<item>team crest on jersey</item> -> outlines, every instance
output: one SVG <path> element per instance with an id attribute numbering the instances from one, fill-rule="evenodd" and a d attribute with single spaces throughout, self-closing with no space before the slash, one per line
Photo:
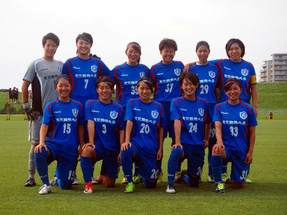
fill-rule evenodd
<path id="1" fill-rule="evenodd" d="M 204 115 L 204 109 L 200 108 L 198 110 L 199 115 L 202 116 Z"/>
<path id="2" fill-rule="evenodd" d="M 62 71 L 62 67 L 59 66 L 58 69 L 58 70 L 61 74 Z"/>
<path id="3" fill-rule="evenodd" d="M 244 76 L 247 76 L 249 72 L 250 71 L 245 68 L 241 70 L 241 74 Z"/>
<path id="4" fill-rule="evenodd" d="M 181 70 L 177 68 L 175 69 L 174 70 L 175 75 L 180 76 L 181 72 Z"/>
<path id="5" fill-rule="evenodd" d="M 209 75 L 211 78 L 215 78 L 215 72 L 213 71 L 209 71 Z"/>
<path id="6" fill-rule="evenodd" d="M 144 72 L 140 72 L 139 74 L 141 78 L 145 76 L 145 73 Z"/>
<path id="7" fill-rule="evenodd" d="M 76 118 L 78 116 L 79 110 L 75 108 L 76 109 L 72 109 L 72 113 Z"/>
<path id="8" fill-rule="evenodd" d="M 240 118 L 244 120 L 246 119 L 248 115 L 247 114 L 245 111 L 241 111 L 243 112 L 240 112 Z"/>
<path id="9" fill-rule="evenodd" d="M 99 68 L 95 65 L 92 65 L 91 67 L 91 71 L 95 73 L 97 72 L 97 68 Z"/>
<path id="10" fill-rule="evenodd" d="M 116 119 L 118 115 L 118 112 L 114 111 L 112 111 L 110 112 L 110 116 L 112 119 Z"/>
<path id="11" fill-rule="evenodd" d="M 158 118 L 159 114 L 159 112 L 155 110 L 154 109 L 151 113 L 151 114 L 154 119 Z"/>

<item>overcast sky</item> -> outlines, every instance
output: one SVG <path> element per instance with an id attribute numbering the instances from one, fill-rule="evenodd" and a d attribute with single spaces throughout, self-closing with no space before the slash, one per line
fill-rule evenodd
<path id="1" fill-rule="evenodd" d="M 22 79 L 29 65 L 33 60 L 43 56 L 43 50 L 41 42 L 43 35 L 52 32 L 58 35 L 60 39 L 60 45 L 56 54 L 55 58 L 65 62 L 68 58 L 76 56 L 75 39 L 79 33 L 88 32 L 93 36 L 94 42 L 91 52 L 100 56 L 107 66 L 111 69 L 127 60 L 125 53 L 126 45 L 133 40 L 139 42 L 142 48 L 141 62 L 149 67 L 162 60 L 157 47 L 162 38 L 171 38 L 177 41 L 178 49 L 174 60 L 180 60 L 185 63 L 196 61 L 195 46 L 198 41 L 205 40 L 210 44 L 211 50 L 210 59 L 226 58 L 225 45 L 230 38 L 239 38 L 245 43 L 246 51 L 244 59 L 253 63 L 258 76 L 264 60 L 271 59 L 271 53 L 287 53 L 287 0 L 196 0 L 143 0 L 139 1 L 135 0 L 68 0 L 64 1 L 58 0 L 0 0 L 0 27 L 1 31 L 0 38 L 1 43 L 0 60 L 1 71 L 0 82 L 0 89 L 17 86 L 21 92 Z"/>

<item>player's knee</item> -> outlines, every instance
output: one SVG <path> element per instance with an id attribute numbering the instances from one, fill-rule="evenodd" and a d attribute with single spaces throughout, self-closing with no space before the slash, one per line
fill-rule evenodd
<path id="1" fill-rule="evenodd" d="M 49 151 L 48 151 L 44 148 L 42 148 L 41 153 L 39 150 L 38 153 L 34 153 L 34 158 L 37 159 L 41 157 L 47 158 L 49 155 Z"/>
<path id="2" fill-rule="evenodd" d="M 103 183 L 106 188 L 110 188 L 115 186 L 115 182 L 116 180 L 111 178 L 106 175 L 105 175 L 103 179 Z"/>
<path id="3" fill-rule="evenodd" d="M 91 157 L 93 152 L 94 152 L 94 149 L 91 147 L 87 147 L 83 149 L 81 155 L 87 157 Z"/>
<path id="4" fill-rule="evenodd" d="M 189 178 L 189 185 L 192 187 L 198 187 L 200 182 L 200 178 L 199 177 L 194 175 L 190 175 Z"/>
<path id="5" fill-rule="evenodd" d="M 238 189 L 239 189 L 243 188 L 245 183 L 243 183 L 237 182 L 233 180 L 232 182 L 233 188 Z"/>
<path id="6" fill-rule="evenodd" d="M 72 185 L 72 182 L 64 181 L 60 179 L 59 180 L 58 178 L 57 183 L 61 189 L 71 189 Z"/>
<path id="7" fill-rule="evenodd" d="M 155 180 L 145 179 L 144 177 L 143 182 L 144 186 L 148 188 L 155 188 L 157 183 L 157 181 Z"/>
<path id="8" fill-rule="evenodd" d="M 131 149 L 131 148 L 130 146 L 127 150 L 121 151 L 121 158 L 128 157 L 132 156 L 132 152 L 133 153 Z"/>

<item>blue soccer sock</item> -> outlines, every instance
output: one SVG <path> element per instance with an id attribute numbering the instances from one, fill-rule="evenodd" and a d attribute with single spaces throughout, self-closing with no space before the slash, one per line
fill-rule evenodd
<path id="1" fill-rule="evenodd" d="M 212 154 L 209 150 L 208 155 L 208 175 L 212 177 L 213 177 L 212 169 L 211 164 L 211 154 Z"/>
<path id="2" fill-rule="evenodd" d="M 215 183 L 222 182 L 222 177 L 221 179 L 222 172 L 222 168 L 223 160 L 221 156 L 216 156 L 212 155 L 211 158 L 211 162 L 212 170 L 214 178 Z"/>
<path id="3" fill-rule="evenodd" d="M 122 168 L 124 173 L 124 177 L 126 177 L 128 182 L 128 183 L 133 182 L 132 175 L 133 163 L 132 159 L 133 151 L 129 146 L 128 150 L 122 151 L 121 154 L 121 158 Z"/>
<path id="4" fill-rule="evenodd" d="M 175 148 L 173 148 L 170 155 L 168 162 L 168 184 L 174 184 L 175 173 L 177 172 L 178 168 L 178 163 L 180 158 L 182 154 L 182 149 L 179 147 Z"/>
<path id="5" fill-rule="evenodd" d="M 222 173 L 227 173 L 227 170 L 228 164 L 226 160 L 224 162 L 223 160 Z"/>
<path id="6" fill-rule="evenodd" d="M 36 168 L 39 175 L 41 179 L 43 184 L 50 185 L 48 175 L 48 168 L 47 159 L 49 156 L 49 152 L 44 148 L 42 148 L 42 152 L 38 151 L 40 152 L 34 154 Z"/>
<path id="7" fill-rule="evenodd" d="M 83 173 L 84 181 L 87 182 L 91 181 L 93 179 L 91 179 L 93 175 L 92 162 L 92 161 L 91 157 L 89 157 L 81 156 L 81 168 Z"/>

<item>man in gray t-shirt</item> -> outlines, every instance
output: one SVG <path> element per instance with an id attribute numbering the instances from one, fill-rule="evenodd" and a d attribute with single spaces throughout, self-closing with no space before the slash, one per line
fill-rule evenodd
<path id="1" fill-rule="evenodd" d="M 36 185 L 34 178 L 35 173 L 34 150 L 35 146 L 39 143 L 40 134 L 40 130 L 42 119 L 43 111 L 45 107 L 48 102 L 57 98 L 58 94 L 54 87 L 54 83 L 57 77 L 62 74 L 63 63 L 53 59 L 59 45 L 59 39 L 54 33 L 49 33 L 42 38 L 42 43 L 44 50 L 44 57 L 33 61 L 30 65 L 27 71 L 24 76 L 23 80 L 22 89 L 22 97 L 23 107 L 26 114 L 29 120 L 29 139 L 31 142 L 31 148 L 29 154 L 29 161 L 28 165 L 29 171 L 29 178 L 24 185 L 28 187 Z M 31 83 L 32 91 L 32 107 L 30 107 L 28 100 L 28 89 Z"/>

